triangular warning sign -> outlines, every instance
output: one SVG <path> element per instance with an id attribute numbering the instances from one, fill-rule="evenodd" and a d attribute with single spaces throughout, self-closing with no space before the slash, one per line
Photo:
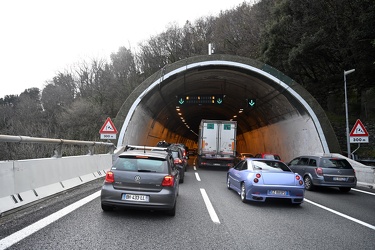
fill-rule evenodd
<path id="1" fill-rule="evenodd" d="M 355 124 L 350 133 L 350 136 L 364 136 L 368 137 L 369 135 L 367 131 L 361 121 L 358 119 Z"/>
<path id="2" fill-rule="evenodd" d="M 101 134 L 117 134 L 118 132 L 113 123 L 111 119 L 110 120 L 109 116 L 103 125 L 99 132 Z"/>

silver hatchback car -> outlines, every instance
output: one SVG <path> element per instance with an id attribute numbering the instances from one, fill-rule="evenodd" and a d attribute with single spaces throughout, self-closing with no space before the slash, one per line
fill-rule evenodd
<path id="1" fill-rule="evenodd" d="M 133 146 L 128 146 L 126 151 L 122 153 L 114 163 L 110 171 L 107 172 L 101 191 L 101 206 L 104 211 L 109 211 L 117 207 L 153 210 L 165 210 L 167 214 L 174 216 L 176 211 L 176 203 L 179 190 L 179 172 L 174 165 L 172 155 L 165 149 L 157 147 Z"/>
<path id="2" fill-rule="evenodd" d="M 297 173 L 303 177 L 305 184 L 306 190 L 313 190 L 315 186 L 337 187 L 343 192 L 349 192 L 351 188 L 355 187 L 357 183 L 357 179 L 353 168 L 347 160 L 343 158 L 332 157 L 326 156 L 301 156 L 290 161 L 288 165 L 293 172 Z"/>

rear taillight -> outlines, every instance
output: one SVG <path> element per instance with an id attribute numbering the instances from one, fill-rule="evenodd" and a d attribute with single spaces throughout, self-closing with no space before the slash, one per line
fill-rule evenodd
<path id="1" fill-rule="evenodd" d="M 109 183 L 113 183 L 114 181 L 114 173 L 110 171 L 109 171 L 106 173 L 105 182 Z"/>
<path id="2" fill-rule="evenodd" d="M 301 176 L 300 175 L 296 175 L 296 180 L 298 181 L 299 185 L 303 185 L 303 181 L 301 180 Z"/>
<path id="3" fill-rule="evenodd" d="M 168 176 L 165 176 L 162 182 L 162 186 L 174 186 L 174 177 L 170 175 L 166 175 Z"/>
<path id="4" fill-rule="evenodd" d="M 262 174 L 258 173 L 256 175 L 256 179 L 255 177 L 253 181 L 255 182 L 253 183 L 258 183 L 259 181 L 259 177 L 260 179 L 261 175 Z"/>
<path id="5" fill-rule="evenodd" d="M 317 168 L 315 168 L 316 174 L 320 176 L 323 176 L 323 169 L 319 167 Z"/>
<path id="6" fill-rule="evenodd" d="M 178 158 L 175 158 L 174 160 L 174 164 L 182 164 L 182 160 Z"/>

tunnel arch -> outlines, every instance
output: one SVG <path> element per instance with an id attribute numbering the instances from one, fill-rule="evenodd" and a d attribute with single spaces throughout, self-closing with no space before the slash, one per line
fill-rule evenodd
<path id="1" fill-rule="evenodd" d="M 118 147 L 129 144 L 156 145 L 157 141 L 162 140 L 184 143 L 191 147 L 196 146 L 199 123 L 201 119 L 236 120 L 238 124 L 237 147 L 239 152 L 278 152 L 284 160 L 289 160 L 299 154 L 339 152 L 338 140 L 324 111 L 319 104 L 303 87 L 281 72 L 267 65 L 249 58 L 227 55 L 208 55 L 188 58 L 168 65 L 151 76 L 139 85 L 128 97 L 114 120 L 117 125 L 122 124 L 117 144 Z M 179 105 L 177 99 L 178 95 L 214 95 L 221 94 L 224 100 L 222 105 L 209 104 L 205 105 Z M 254 108 L 247 107 L 247 98 L 253 98 L 258 101 Z"/>

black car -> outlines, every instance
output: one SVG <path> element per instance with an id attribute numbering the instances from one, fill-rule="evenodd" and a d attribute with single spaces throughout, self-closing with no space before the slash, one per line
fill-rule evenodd
<path id="1" fill-rule="evenodd" d="M 184 160 L 183 152 L 181 148 L 177 146 L 169 146 L 168 149 L 168 151 L 170 151 L 173 157 L 176 168 L 180 170 L 180 183 L 183 183 L 184 181 L 185 172 L 187 167 L 187 162 L 185 158 Z"/>
<path id="2" fill-rule="evenodd" d="M 141 146 L 126 146 L 127 151 L 123 152 L 114 163 L 110 171 L 108 171 L 101 191 L 101 206 L 104 212 L 112 210 L 116 207 L 120 207 L 153 210 L 165 210 L 169 215 L 174 216 L 176 211 L 176 205 L 179 188 L 180 171 L 176 167 L 171 153 L 165 148 Z"/>
<path id="3" fill-rule="evenodd" d="M 171 144 L 167 142 L 164 140 L 163 141 L 159 141 L 156 146 L 157 147 L 162 147 L 166 148 L 170 146 Z"/>
<path id="4" fill-rule="evenodd" d="M 188 168 L 188 164 L 187 160 L 189 159 L 189 151 L 188 153 L 189 148 L 185 145 L 181 143 L 172 143 L 169 147 L 169 148 L 173 147 L 177 147 L 181 148 L 182 152 L 182 156 L 181 160 L 183 161 L 183 164 L 185 168 L 185 170 L 186 172 Z"/>

